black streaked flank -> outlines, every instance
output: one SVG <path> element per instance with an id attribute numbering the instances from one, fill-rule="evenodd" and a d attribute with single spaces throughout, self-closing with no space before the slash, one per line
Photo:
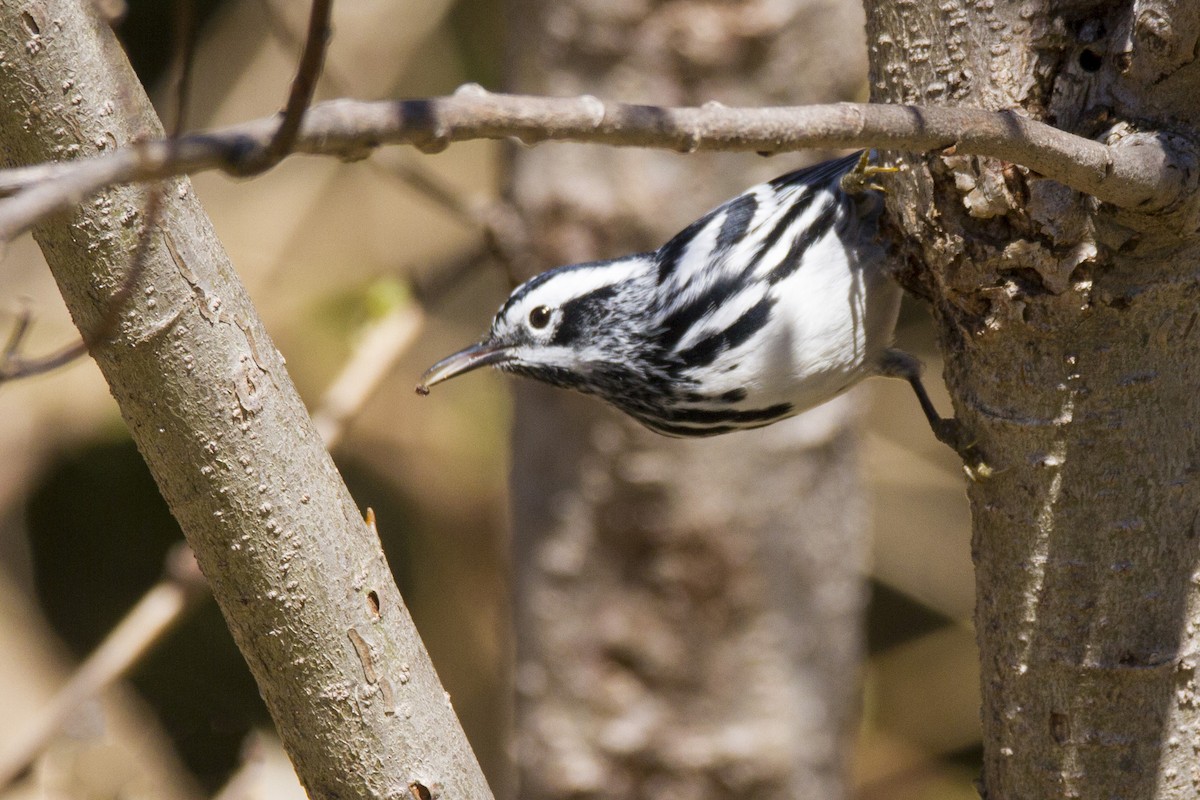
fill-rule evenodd
<path id="1" fill-rule="evenodd" d="M 768 322 L 774 302 L 770 297 L 765 297 L 745 312 L 730 326 L 706 337 L 678 355 L 685 369 L 690 369 L 711 364 L 719 355 L 744 343 Z"/>
<path id="2" fill-rule="evenodd" d="M 774 421 L 789 414 L 794 409 L 791 403 L 780 403 L 763 408 L 746 410 L 683 408 L 677 407 L 666 409 L 659 418 L 667 422 L 678 423 L 711 424 L 716 423 L 749 423 Z"/>
<path id="3" fill-rule="evenodd" d="M 758 201 L 754 194 L 748 193 L 738 197 L 724 206 L 725 216 L 716 241 L 717 250 L 726 251 L 743 238 L 758 208 Z"/>
<path id="4" fill-rule="evenodd" d="M 701 318 L 717 309 L 736 293 L 746 287 L 742 275 L 720 279 L 692 301 L 681 306 L 662 319 L 660 324 L 661 332 L 657 338 L 658 345 L 668 351 L 673 349 L 686 334 Z"/>
<path id="5" fill-rule="evenodd" d="M 752 259 L 752 263 L 756 263 L 762 260 L 765 256 L 812 204 L 819 194 L 814 191 L 810 191 L 795 200 L 763 239 Z"/>
<path id="6" fill-rule="evenodd" d="M 806 225 L 794 239 L 786 255 L 766 276 L 769 283 L 773 285 L 788 277 L 800 266 L 804 254 L 817 240 L 826 235 L 833 226 L 838 217 L 839 207 L 835 202 L 825 206 L 819 214 L 810 224 Z"/>
<path id="7" fill-rule="evenodd" d="M 694 438 L 714 436 L 743 429 L 742 427 L 730 425 L 718 425 L 706 427 L 696 427 L 664 423 L 652 418 L 636 417 L 640 422 L 653 431 L 669 436 Z"/>
<path id="8" fill-rule="evenodd" d="M 662 284 L 677 268 L 688 247 L 692 242 L 723 209 L 718 208 L 691 224 L 661 247 L 655 254 L 658 265 L 658 283 Z"/>

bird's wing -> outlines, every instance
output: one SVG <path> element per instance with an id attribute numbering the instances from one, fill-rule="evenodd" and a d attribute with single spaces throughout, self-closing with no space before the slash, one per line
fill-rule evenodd
<path id="1" fill-rule="evenodd" d="M 727 308 L 732 314 L 756 306 L 770 287 L 798 268 L 804 248 L 834 225 L 839 209 L 839 179 L 859 162 L 860 153 L 785 174 L 752 188 L 706 214 L 671 239 L 656 252 L 661 343 L 670 350 L 701 333 L 718 309 Z"/>

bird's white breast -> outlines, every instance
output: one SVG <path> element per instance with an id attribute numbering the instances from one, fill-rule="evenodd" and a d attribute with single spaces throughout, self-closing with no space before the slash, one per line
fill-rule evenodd
<path id="1" fill-rule="evenodd" d="M 800 411 L 831 398 L 876 369 L 884 351 L 890 344 L 898 313 L 901 290 L 882 270 L 882 254 L 871 247 L 864 252 L 846 248 L 833 233 L 815 242 L 804 255 L 802 266 L 769 290 L 774 302 L 768 324 L 747 342 L 724 353 L 711 365 L 713 382 L 705 392 L 715 394 L 743 387 L 749 393 L 743 405 L 760 407 L 786 401 Z M 730 306 L 731 314 L 739 307 L 749 307 L 757 299 L 749 296 Z"/>

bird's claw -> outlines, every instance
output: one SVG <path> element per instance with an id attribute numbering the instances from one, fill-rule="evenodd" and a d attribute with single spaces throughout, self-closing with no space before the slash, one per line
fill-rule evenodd
<path id="1" fill-rule="evenodd" d="M 862 194 L 869 190 L 886 193 L 886 187 L 872 180 L 876 175 L 897 173 L 899 169 L 893 166 L 882 166 L 869 163 L 871 151 L 866 150 L 861 154 L 858 164 L 841 178 L 841 187 L 847 194 Z"/>
<path id="2" fill-rule="evenodd" d="M 953 449 L 963 461 L 966 474 L 974 481 L 978 482 L 994 476 L 995 471 L 986 461 L 975 440 L 969 437 L 959 420 L 955 418 L 941 418 L 933 426 L 933 431 L 936 438 Z"/>

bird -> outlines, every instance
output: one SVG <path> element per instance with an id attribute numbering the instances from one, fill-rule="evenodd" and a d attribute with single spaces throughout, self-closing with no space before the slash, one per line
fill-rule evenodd
<path id="1" fill-rule="evenodd" d="M 433 385 L 485 366 L 599 397 L 653 431 L 673 437 L 706 437 L 771 425 L 834 398 L 868 376 L 879 375 L 908 380 L 937 438 L 964 452 L 956 420 L 940 417 L 921 382 L 921 364 L 915 357 L 891 346 L 903 290 L 888 274 L 888 252 L 878 233 L 884 195 L 871 177 L 894 169 L 872 166 L 866 151 L 784 174 L 752 188 L 705 214 L 654 251 L 557 267 L 533 277 L 516 288 L 499 309 L 482 340 L 437 362 L 424 373 L 416 392 L 426 396 Z"/>

